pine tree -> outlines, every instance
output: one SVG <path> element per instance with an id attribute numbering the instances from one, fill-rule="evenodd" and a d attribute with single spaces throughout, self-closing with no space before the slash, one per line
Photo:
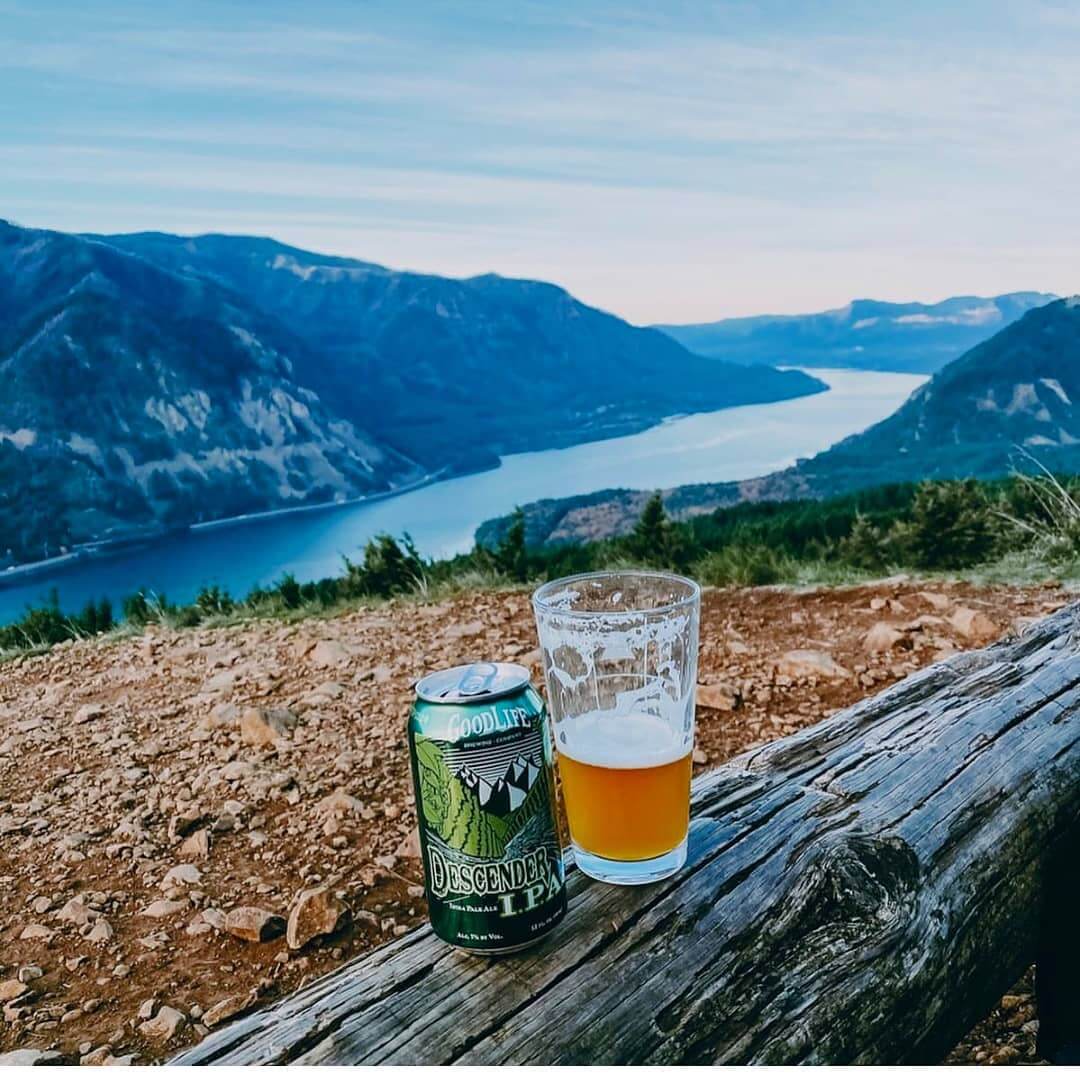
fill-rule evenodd
<path id="1" fill-rule="evenodd" d="M 528 580 L 528 561 L 525 538 L 526 528 L 524 512 L 520 506 L 514 510 L 509 527 L 500 542 L 494 554 L 495 563 L 499 570 L 514 580 L 523 582 Z"/>
<path id="2" fill-rule="evenodd" d="M 99 632 L 98 619 L 98 611 L 96 603 L 91 600 L 85 605 L 81 614 L 74 620 L 79 631 L 88 635 L 93 635 Z"/>
<path id="3" fill-rule="evenodd" d="M 672 565 L 676 555 L 676 544 L 673 533 L 673 528 L 663 504 L 661 493 L 657 490 L 648 500 L 629 540 L 629 547 L 632 554 L 647 564 L 667 567 Z"/>
<path id="4" fill-rule="evenodd" d="M 848 535 L 841 540 L 838 547 L 840 557 L 854 566 L 871 571 L 880 571 L 886 567 L 888 560 L 888 542 L 881 529 L 877 526 L 864 514 L 857 512 Z"/>

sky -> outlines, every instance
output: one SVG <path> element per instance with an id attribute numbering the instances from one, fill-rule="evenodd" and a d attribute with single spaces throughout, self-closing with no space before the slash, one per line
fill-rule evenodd
<path id="1" fill-rule="evenodd" d="M 459 276 L 487 272 L 557 281 L 582 299 L 638 323 L 707 321 L 742 313 L 821 311 L 859 297 L 915 301 L 1025 289 L 1080 292 L 1080 5 L 1043 2 L 724 3 L 471 0 L 168 2 L 0 0 L 0 216 L 28 225 L 70 230 L 250 233 L 398 267 Z"/>

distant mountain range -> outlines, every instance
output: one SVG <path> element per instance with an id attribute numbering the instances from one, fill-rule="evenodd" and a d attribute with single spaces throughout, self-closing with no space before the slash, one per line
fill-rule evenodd
<path id="1" fill-rule="evenodd" d="M 488 275 L 462 280 L 392 270 L 371 263 L 310 253 L 266 239 L 214 235 L 191 238 L 146 233 L 98 238 L 175 273 L 216 282 L 274 318 L 305 343 L 315 359 L 297 375 L 347 418 L 362 423 L 388 444 L 431 469 L 495 464 L 499 454 L 560 446 L 640 430 L 671 414 L 785 399 L 822 390 L 823 384 L 801 373 L 768 371 L 750 373 L 695 356 L 655 330 L 638 328 L 580 302 L 557 285 Z"/>
<path id="2" fill-rule="evenodd" d="M 664 493 L 665 503 L 672 515 L 684 517 L 740 502 L 823 497 L 897 481 L 966 476 L 988 477 L 1007 473 L 1017 461 L 1021 447 L 1049 468 L 1067 473 L 1080 473 L 1080 296 L 1036 308 L 946 367 L 914 393 L 902 407 L 885 420 L 788 469 L 746 481 L 678 487 Z M 529 544 L 591 539 L 623 533 L 632 528 L 650 492 L 614 489 L 565 500 L 548 500 L 525 507 Z M 485 544 L 495 541 L 505 528 L 506 518 L 483 524 L 477 535 Z"/>
<path id="3" fill-rule="evenodd" d="M 48 558 L 87 542 L 144 537 L 156 531 L 229 516 L 390 491 L 428 477 L 494 465 L 501 453 L 563 445 L 640 430 L 668 415 L 792 397 L 823 390 L 825 385 L 804 373 L 753 370 L 701 358 L 655 330 L 637 328 L 581 303 L 555 285 L 485 276 L 462 281 L 395 271 L 357 260 L 312 254 L 266 239 L 223 236 L 79 236 L 0 223 L 0 510 L 0 557 L 6 565 Z"/>
<path id="4" fill-rule="evenodd" d="M 237 295 L 199 277 L 176 274 L 113 247 L 69 235 L 0 225 L 0 474 L 1 550 L 9 563 L 56 555 L 62 545 L 306 501 L 343 497 L 423 476 L 423 468 L 347 419 L 298 379 L 298 373 L 319 360 L 302 340 Z"/>
<path id="5" fill-rule="evenodd" d="M 506 768 L 503 775 L 492 782 L 479 775 L 468 765 L 462 766 L 455 775 L 464 788 L 476 796 L 483 810 L 504 817 L 523 804 L 540 774 L 540 766 L 524 754 L 519 754 Z"/>
<path id="6" fill-rule="evenodd" d="M 1017 292 L 994 297 L 960 296 L 932 304 L 892 303 L 868 299 L 856 300 L 842 308 L 809 315 L 768 315 L 728 319 L 704 324 L 656 327 L 696 353 L 737 363 L 845 368 L 922 373 L 934 373 L 982 341 L 992 336 L 1028 311 L 1057 299 L 1051 293 Z"/>

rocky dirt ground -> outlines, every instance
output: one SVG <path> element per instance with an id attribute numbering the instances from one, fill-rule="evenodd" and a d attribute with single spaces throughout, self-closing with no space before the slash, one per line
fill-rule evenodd
<path id="1" fill-rule="evenodd" d="M 527 594 L 482 593 L 439 604 L 405 603 L 325 619 L 177 632 L 154 626 L 137 638 L 71 645 L 0 667 L 0 1052 L 46 1050 L 83 1063 L 162 1060 L 236 1014 L 287 992 L 344 961 L 407 931 L 425 918 L 403 727 L 415 678 L 429 670 L 475 658 L 515 659 L 540 672 Z M 958 649 L 977 647 L 1062 605 L 1069 597 L 1053 586 L 1026 589 L 896 581 L 849 589 L 708 591 L 704 597 L 696 768 L 701 771 L 755 744 L 790 733 Z M 950 1061 L 1034 1061 L 1034 1014 L 1024 985 L 950 1057 Z"/>

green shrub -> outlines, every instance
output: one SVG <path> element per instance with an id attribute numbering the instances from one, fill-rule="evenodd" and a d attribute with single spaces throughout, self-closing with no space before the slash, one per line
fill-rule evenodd
<path id="1" fill-rule="evenodd" d="M 391 596 L 412 591 L 425 581 L 425 565 L 407 532 L 400 543 L 388 534 L 379 534 L 365 545 L 363 563 L 355 564 L 345 558 L 345 585 L 348 595 L 387 598 Z"/>
<path id="2" fill-rule="evenodd" d="M 108 631 L 115 625 L 113 617 L 112 605 L 108 598 L 103 598 L 98 602 L 88 601 L 79 615 L 74 621 L 79 633 L 91 636 Z"/>
<path id="3" fill-rule="evenodd" d="M 917 569 L 950 570 L 973 566 L 986 560 L 994 551 L 996 535 L 1001 531 L 1000 522 L 995 520 L 990 502 L 982 488 L 974 480 L 956 481 L 925 481 L 918 485 L 910 514 L 907 519 L 894 525 L 889 539 L 905 563 Z"/>
<path id="4" fill-rule="evenodd" d="M 793 563 L 769 548 L 761 545 L 731 545 L 708 554 L 692 566 L 692 575 L 702 584 L 720 586 L 759 586 L 775 584 L 790 579 L 794 568 Z"/>
<path id="5" fill-rule="evenodd" d="M 122 602 L 122 609 L 124 621 L 137 625 L 144 625 L 151 621 L 151 613 L 145 590 L 140 590 L 124 598 Z"/>
<path id="6" fill-rule="evenodd" d="M 1048 561 L 1066 563 L 1080 556 L 1080 478 L 1059 478 L 1044 470 L 1034 475 L 1017 475 L 1012 482 L 1000 495 L 995 509 L 1003 528 L 1008 531 L 1012 547 L 1030 546 L 1039 550 Z"/>
<path id="7" fill-rule="evenodd" d="M 303 602 L 302 590 L 294 575 L 286 572 L 276 586 L 274 590 L 286 609 L 294 609 L 299 607 Z"/>
<path id="8" fill-rule="evenodd" d="M 840 540 L 836 547 L 836 555 L 839 560 L 859 569 L 874 571 L 883 571 L 888 563 L 891 546 L 884 531 L 864 514 L 858 513 L 853 521 L 850 532 Z"/>
<path id="9" fill-rule="evenodd" d="M 161 621 L 166 617 L 176 615 L 176 608 L 169 604 L 164 593 L 159 594 L 147 589 L 141 589 L 122 600 L 123 621 L 139 626 Z"/>
<path id="10" fill-rule="evenodd" d="M 235 604 L 228 591 L 214 585 L 202 588 L 197 596 L 194 606 L 201 616 L 227 615 L 234 610 Z"/>
<path id="11" fill-rule="evenodd" d="M 52 589 L 44 605 L 37 607 L 29 607 L 21 620 L 4 628 L 0 634 L 0 648 L 11 649 L 38 648 L 55 644 L 75 636 L 75 626 L 61 612 L 56 591 Z"/>

